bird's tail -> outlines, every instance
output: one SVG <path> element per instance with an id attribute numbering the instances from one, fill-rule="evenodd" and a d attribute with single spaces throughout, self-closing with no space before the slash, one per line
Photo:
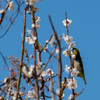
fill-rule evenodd
<path id="1" fill-rule="evenodd" d="M 85 77 L 83 77 L 83 79 L 85 83 L 86 86 L 87 83 Z"/>
<path id="2" fill-rule="evenodd" d="M 85 77 L 83 73 L 79 73 L 81 74 L 79 76 L 84 80 L 85 86 L 87 83 Z"/>

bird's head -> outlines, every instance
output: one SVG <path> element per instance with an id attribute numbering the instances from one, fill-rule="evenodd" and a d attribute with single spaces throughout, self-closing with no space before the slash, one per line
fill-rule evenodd
<path id="1" fill-rule="evenodd" d="M 80 56 L 79 50 L 77 48 L 73 48 L 73 51 L 74 59 L 79 56 Z"/>

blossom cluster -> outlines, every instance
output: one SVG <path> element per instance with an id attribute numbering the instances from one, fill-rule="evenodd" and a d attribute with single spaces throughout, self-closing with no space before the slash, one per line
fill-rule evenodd
<path id="1" fill-rule="evenodd" d="M 32 5 L 36 5 L 37 1 L 38 0 L 25 0 L 26 2 L 26 4 Z"/>
<path id="2" fill-rule="evenodd" d="M 12 0 L 9 4 L 8 9 L 9 11 L 13 11 L 14 9 L 15 4 L 14 3 Z M 2 14 L 5 10 L 6 9 L 0 9 L 0 13 Z"/>
<path id="3" fill-rule="evenodd" d="M 71 64 L 71 66 L 66 65 L 65 70 L 68 74 L 69 72 L 70 78 L 67 79 L 67 84 L 63 82 L 62 81 L 62 85 L 69 89 L 75 90 L 77 87 L 77 82 L 75 78 L 75 77 L 79 75 L 79 71 L 75 68 L 73 68 Z M 63 36 L 62 37 L 68 46 L 68 49 L 64 50 L 63 53 L 63 54 L 65 57 L 70 56 L 72 58 L 76 57 L 75 56 L 72 51 L 72 50 L 75 46 L 75 42 L 73 41 L 73 37 L 71 36 L 69 36 L 68 32 L 66 36 L 63 32 Z M 66 28 L 67 28 L 68 31 L 68 27 L 69 25 L 70 26 L 72 22 L 72 20 L 67 19 L 66 21 L 66 19 L 62 21 L 63 25 L 66 26 L 67 26 Z M 72 100 L 72 99 L 77 97 L 78 96 L 77 93 L 73 93 L 75 94 L 71 94 L 68 98 L 68 100 Z M 71 61 L 70 63 L 72 63 Z"/>
<path id="4" fill-rule="evenodd" d="M 42 71 L 42 67 L 40 66 L 42 66 L 42 62 L 39 62 L 36 66 L 36 71 L 38 76 L 39 74 L 43 77 L 48 76 L 46 75 L 50 76 L 55 74 L 54 73 L 50 68 L 45 71 Z M 29 78 L 31 78 L 33 74 L 35 68 L 34 65 L 30 65 L 30 67 L 24 66 L 23 65 L 22 71 L 25 76 Z"/>
<path id="5" fill-rule="evenodd" d="M 9 11 L 14 10 L 14 2 L 11 1 L 9 5 L 9 8 L 7 9 L 11 10 Z"/>
<path id="6" fill-rule="evenodd" d="M 31 45 L 35 44 L 35 43 L 37 39 L 37 37 L 35 36 L 33 36 L 33 31 L 28 29 L 27 30 L 27 31 L 30 36 L 25 37 L 25 39 L 28 44 L 33 44 Z M 41 22 L 41 20 L 39 16 L 37 19 L 36 17 L 35 24 L 33 22 L 32 27 L 33 28 L 35 27 L 38 28 L 41 26 L 37 24 Z"/>

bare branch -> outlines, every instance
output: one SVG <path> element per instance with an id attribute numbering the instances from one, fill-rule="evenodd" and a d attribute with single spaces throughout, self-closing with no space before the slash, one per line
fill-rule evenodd
<path id="1" fill-rule="evenodd" d="M 26 27 L 26 9 L 24 9 L 24 20 L 23 31 L 22 44 L 21 57 L 19 69 L 19 76 L 18 80 L 17 89 L 16 100 L 18 100 L 18 96 L 19 92 L 20 83 L 22 71 L 23 60 L 24 52 L 24 45 L 25 39 L 25 35 L 26 31 L 25 33 Z"/>
<path id="2" fill-rule="evenodd" d="M 34 43 L 34 62 L 35 70 L 34 68 L 36 79 L 36 99 L 39 100 L 39 92 L 38 79 L 36 68 L 36 47 Z M 32 24 L 35 24 L 35 13 L 33 9 L 35 8 L 32 6 L 31 7 L 31 11 L 32 9 L 31 14 Z M 36 28 L 34 26 L 33 31 L 33 36 L 36 36 L 37 38 Z"/>
<path id="3" fill-rule="evenodd" d="M 66 30 L 68 36 L 69 34 L 69 32 L 67 24 L 67 12 L 65 12 L 65 16 L 66 22 Z"/>
<path id="4" fill-rule="evenodd" d="M 62 74 L 62 67 L 61 54 L 61 47 L 60 42 L 58 38 L 57 34 L 53 25 L 50 15 L 49 16 L 50 23 L 54 33 L 56 40 L 57 40 L 59 52 L 58 57 L 58 74 L 59 72 L 58 77 L 58 86 L 60 90 L 60 94 L 58 99 L 61 100 L 61 88 Z"/>

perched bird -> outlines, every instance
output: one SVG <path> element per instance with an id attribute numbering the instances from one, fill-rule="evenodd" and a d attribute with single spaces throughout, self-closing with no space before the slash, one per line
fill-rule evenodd
<path id="1" fill-rule="evenodd" d="M 73 61 L 73 67 L 77 69 L 79 72 L 78 76 L 82 78 L 84 81 L 86 85 L 88 83 L 86 82 L 84 73 L 83 64 L 79 51 L 77 48 L 73 48 L 73 56 L 74 54 Z"/>

